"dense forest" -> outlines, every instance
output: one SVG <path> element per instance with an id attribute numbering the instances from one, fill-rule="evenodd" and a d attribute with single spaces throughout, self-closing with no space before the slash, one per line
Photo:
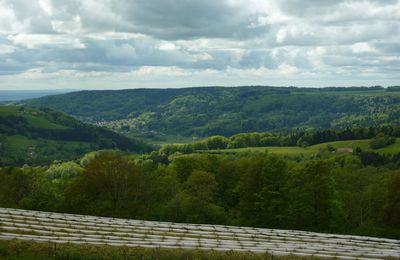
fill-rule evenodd
<path id="1" fill-rule="evenodd" d="M 101 149 L 110 149 L 114 148 L 132 152 L 148 152 L 152 150 L 152 147 L 140 141 L 128 138 L 106 129 L 85 124 L 63 113 L 46 108 L 42 108 L 38 110 L 21 106 L 0 106 L 0 165 L 22 165 L 26 163 L 31 164 L 48 164 L 55 160 L 68 160 L 79 157 L 90 151 Z"/>
<path id="2" fill-rule="evenodd" d="M 36 167 L 3 167 L 0 171 L 0 207 L 10 207 L 128 218 L 197 223 L 210 223 L 273 228 L 295 229 L 400 238 L 400 211 L 399 196 L 400 174 L 399 169 L 400 157 L 393 161 L 379 166 L 364 165 L 358 154 L 333 154 L 328 151 L 322 152 L 311 160 L 294 160 L 267 153 L 257 153 L 237 155 L 171 155 L 163 162 L 156 153 L 149 155 L 124 154 L 114 151 L 91 152 L 77 161 L 56 162 L 48 166 Z"/>
<path id="3" fill-rule="evenodd" d="M 271 131 L 280 132 L 299 128 L 303 130 L 340 129 L 357 126 L 400 125 L 400 93 L 396 87 L 385 89 L 381 87 L 337 88 L 316 88 L 274 87 L 253 86 L 255 87 L 210 87 L 175 89 L 141 89 L 110 91 L 83 91 L 51 96 L 24 101 L 26 104 L 39 107 L 49 107 L 65 112 L 85 121 L 95 123 L 125 134 L 133 134 L 145 136 L 153 136 L 174 135 L 204 137 L 215 135 L 231 136 L 238 133 Z"/>

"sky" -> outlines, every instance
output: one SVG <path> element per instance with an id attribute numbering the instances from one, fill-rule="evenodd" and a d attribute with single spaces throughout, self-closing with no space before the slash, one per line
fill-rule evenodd
<path id="1" fill-rule="evenodd" d="M 0 0 L 0 90 L 39 89 L 111 89 L 134 88 L 164 88 L 202 86 L 229 86 L 252 85 L 322 87 L 327 86 L 366 86 L 377 85 L 388 86 L 400 84 L 400 0 L 207 0 Z"/>

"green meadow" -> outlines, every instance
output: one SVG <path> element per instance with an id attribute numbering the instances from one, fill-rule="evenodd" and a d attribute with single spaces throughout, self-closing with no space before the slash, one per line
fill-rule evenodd
<path id="1" fill-rule="evenodd" d="M 373 149 L 369 148 L 370 139 L 364 140 L 352 140 L 342 141 L 328 142 L 314 145 L 307 147 L 299 147 L 295 146 L 285 147 L 278 147 L 274 146 L 268 147 L 253 147 L 230 149 L 215 150 L 201 151 L 197 151 L 201 153 L 220 154 L 230 154 L 243 153 L 260 152 L 264 152 L 268 151 L 270 153 L 289 156 L 311 156 L 316 154 L 322 150 L 326 150 L 329 145 L 336 149 L 345 148 L 350 148 L 354 150 L 358 147 L 365 151 L 370 151 L 377 152 L 383 154 L 394 154 L 400 152 L 400 138 L 396 138 L 396 143 L 379 149 Z"/>

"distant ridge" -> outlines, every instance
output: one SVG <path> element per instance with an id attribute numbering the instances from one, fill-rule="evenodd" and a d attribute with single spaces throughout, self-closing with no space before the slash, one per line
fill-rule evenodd
<path id="1" fill-rule="evenodd" d="M 7 101 L 18 101 L 26 99 L 38 98 L 41 97 L 51 95 L 61 94 L 75 91 L 77 90 L 67 89 L 55 89 L 53 90 L 0 90 L 0 102 Z"/>
<path id="2" fill-rule="evenodd" d="M 400 125 L 400 92 L 393 88 L 386 89 L 382 87 L 316 88 L 279 87 L 257 86 L 245 86 L 243 87 L 209 87 L 166 89 L 142 89 L 82 91 L 50 96 L 24 101 L 24 104 L 37 107 L 50 107 L 67 113 L 87 122 L 98 123 L 118 131 L 128 131 L 132 133 L 149 133 L 188 136 L 232 135 L 243 132 L 285 131 L 301 128 L 306 129 L 328 129 L 343 128 L 355 126 Z"/>

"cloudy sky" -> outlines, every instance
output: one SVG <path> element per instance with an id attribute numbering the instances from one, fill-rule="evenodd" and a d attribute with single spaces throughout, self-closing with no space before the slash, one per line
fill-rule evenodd
<path id="1" fill-rule="evenodd" d="M 307 86 L 400 85 L 400 0 L 275 0 L 54 0 L 0 0 L 0 89 L 44 89 L 57 88 L 80 89 L 112 89 L 146 87 L 175 87 L 221 85 L 229 86 L 244 85 Z"/>

